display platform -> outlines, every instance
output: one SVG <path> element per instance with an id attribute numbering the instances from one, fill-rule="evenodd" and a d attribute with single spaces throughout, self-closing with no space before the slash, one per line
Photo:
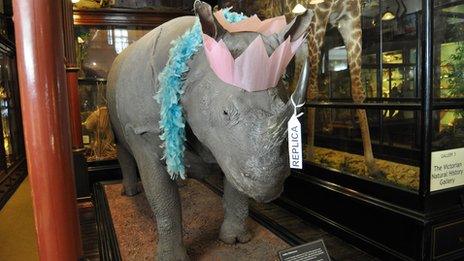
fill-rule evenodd
<path id="1" fill-rule="evenodd" d="M 223 219 L 222 201 L 220 197 L 200 182 L 193 180 L 188 180 L 180 188 L 180 194 L 182 201 L 182 206 L 184 238 L 188 253 L 192 260 L 278 260 L 278 251 L 289 248 L 290 244 L 280 238 L 269 230 L 250 218 L 247 223 L 253 234 L 252 240 L 245 244 L 228 245 L 218 239 L 219 229 Z M 100 251 L 102 255 L 102 260 L 153 260 L 156 254 L 156 223 L 144 193 L 130 198 L 121 195 L 122 184 L 118 183 L 98 183 L 94 189 L 100 238 Z"/>

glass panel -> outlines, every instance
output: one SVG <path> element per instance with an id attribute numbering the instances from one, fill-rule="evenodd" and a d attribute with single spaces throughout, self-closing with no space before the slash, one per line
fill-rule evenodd
<path id="1" fill-rule="evenodd" d="M 82 78 L 101 78 L 106 79 L 108 73 L 114 59 L 120 53 L 132 43 L 134 42 L 151 30 L 147 29 L 140 29 L 131 27 L 127 28 L 92 27 L 77 26 L 75 30 L 76 32 L 78 50 L 77 55 L 78 64 L 81 69 L 80 76 Z"/>
<path id="2" fill-rule="evenodd" d="M 19 157 L 19 142 L 20 136 L 18 128 L 17 110 L 16 106 L 14 88 L 15 84 L 13 72 L 14 66 L 13 68 L 14 60 L 10 57 L 2 52 L 0 55 L 0 107 L 1 127 L 3 138 L 3 145 L 0 154 L 4 155 L 5 159 L 2 155 L 0 166 L 10 167 Z"/>
<path id="3" fill-rule="evenodd" d="M 402 67 L 384 65 L 383 74 L 382 90 L 383 94 L 382 97 L 394 99 L 399 98 L 412 98 L 416 97 L 415 86 L 415 72 L 416 68 L 411 66 L 400 66 Z"/>
<path id="4" fill-rule="evenodd" d="M 434 11 L 434 55 L 433 59 L 434 65 L 434 73 L 433 77 L 434 89 L 434 98 L 463 98 L 464 96 L 464 8 L 464 3 L 461 1 L 441 0 L 443 1 L 434 1 L 435 6 Z"/>
<path id="5" fill-rule="evenodd" d="M 152 29 L 144 28 L 126 27 L 122 28 L 104 27 L 89 27 L 79 26 L 75 28 L 78 48 L 77 57 L 80 69 L 79 91 L 81 104 L 81 113 L 83 140 L 88 161 L 111 160 L 116 158 L 117 154 L 115 145 L 114 136 L 111 129 L 105 95 L 106 91 L 106 77 L 116 56 L 131 44 L 150 31 Z"/>
<path id="6" fill-rule="evenodd" d="M 366 97 L 370 98 L 371 97 L 376 97 L 378 96 L 377 87 L 378 83 L 377 78 L 377 69 L 362 69 L 362 84 L 364 88 L 366 95 Z"/>
<path id="7" fill-rule="evenodd" d="M 307 162 L 357 177 L 416 191 L 419 187 L 420 159 L 420 112 L 412 110 L 400 110 L 394 107 L 388 108 L 389 104 L 396 105 L 405 102 L 419 102 L 420 92 L 417 87 L 418 71 L 418 36 L 421 4 L 420 0 L 410 1 L 365 1 L 363 5 L 362 28 L 363 34 L 362 53 L 361 83 L 366 95 L 365 103 L 381 103 L 387 106 L 385 109 L 367 109 L 367 123 L 362 123 L 358 114 L 363 113 L 349 106 L 345 108 L 332 108 L 325 106 L 315 111 L 314 146 L 310 147 L 311 136 L 306 138 L 305 157 Z M 351 77 L 347 60 L 354 54 L 347 52 L 343 38 L 336 27 L 329 26 L 322 49 L 322 59 L 318 82 L 318 101 L 341 102 L 352 102 L 351 87 Z M 364 143 L 369 144 L 365 141 L 370 141 L 375 162 L 374 168 L 368 155 L 364 156 Z M 370 132 L 362 133 L 360 124 L 367 124 Z M 305 121 L 307 134 L 311 133 L 310 127 Z"/>
<path id="8" fill-rule="evenodd" d="M 369 173 L 366 166 L 366 162 L 363 155 L 363 142 L 356 109 L 327 109 L 318 109 L 316 113 L 315 144 L 312 155 L 311 149 L 306 140 L 305 153 L 305 159 L 310 162 L 337 170 L 343 173 L 357 176 L 410 189 L 417 190 L 419 185 L 419 162 L 418 153 L 420 146 L 419 112 L 415 111 L 393 110 L 367 110 L 370 132 L 370 136 L 377 165 L 383 173 Z"/>
<path id="9" fill-rule="evenodd" d="M 86 151 L 87 161 L 109 160 L 117 158 L 116 146 L 109 119 L 107 104 L 105 96 L 106 90 L 106 82 L 91 82 L 89 83 L 81 83 L 79 86 L 79 93 L 81 101 L 81 117 L 83 129 L 83 141 Z"/>
<path id="10" fill-rule="evenodd" d="M 418 23 L 420 18 L 418 13 L 421 5 L 420 0 L 414 0 L 410 1 L 382 1 L 382 61 L 383 67 L 382 78 L 382 97 L 391 99 L 410 98 L 416 98 L 420 96 L 417 89 L 417 51 L 418 37 L 417 33 L 418 29 Z"/>
<path id="11" fill-rule="evenodd" d="M 464 108 L 459 110 L 446 110 L 434 111 L 433 118 L 433 127 L 434 133 L 432 145 L 432 150 L 435 151 L 440 150 L 444 150 L 464 147 Z"/>

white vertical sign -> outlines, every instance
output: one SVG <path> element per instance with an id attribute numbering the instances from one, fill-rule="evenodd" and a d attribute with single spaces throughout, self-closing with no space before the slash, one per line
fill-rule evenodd
<path id="1" fill-rule="evenodd" d="M 290 168 L 297 169 L 303 169 L 302 141 L 301 125 L 295 113 L 288 122 L 288 142 L 289 154 Z"/>
<path id="2" fill-rule="evenodd" d="M 464 185 L 464 148 L 455 149 L 440 151 L 432 152 L 431 163 L 431 172 L 430 191 L 436 191 L 448 188 Z"/>

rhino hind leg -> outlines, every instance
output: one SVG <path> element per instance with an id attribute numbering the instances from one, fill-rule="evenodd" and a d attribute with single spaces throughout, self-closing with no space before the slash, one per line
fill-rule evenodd
<path id="1" fill-rule="evenodd" d="M 123 179 L 123 186 L 121 194 L 127 196 L 131 197 L 136 195 L 140 192 L 137 186 L 137 166 L 135 160 L 131 154 L 127 150 L 124 146 L 117 144 L 118 155 L 118 159 L 121 166 L 122 173 Z"/>
<path id="2" fill-rule="evenodd" d="M 134 133 L 129 135 L 127 140 L 130 145 L 131 150 L 137 163 L 145 193 L 156 220 L 158 237 L 157 250 L 157 256 L 156 260 L 161 261 L 182 260 L 180 261 L 189 260 L 186 249 L 183 244 L 182 237 L 182 224 L 180 198 L 177 185 L 175 181 L 171 180 L 169 175 L 160 161 L 158 155 L 152 142 L 157 136 L 154 134 L 148 133 L 140 135 Z"/>
<path id="3" fill-rule="evenodd" d="M 224 178 L 224 194 L 223 198 L 224 216 L 224 220 L 220 230 L 220 240 L 224 242 L 229 244 L 233 244 L 237 242 L 241 243 L 245 243 L 251 240 L 252 235 L 246 225 L 246 220 L 248 216 L 248 197 L 238 191 Z"/>

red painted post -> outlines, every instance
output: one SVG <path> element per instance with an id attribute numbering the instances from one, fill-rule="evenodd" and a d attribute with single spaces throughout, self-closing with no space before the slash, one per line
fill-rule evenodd
<path id="1" fill-rule="evenodd" d="M 72 149 L 83 149 L 82 130 L 79 93 L 78 92 L 78 74 L 79 68 L 72 67 L 68 67 L 66 71 L 67 71 L 67 76 L 68 96 L 70 115 L 71 128 L 72 144 Z"/>
<path id="2" fill-rule="evenodd" d="M 59 1 L 53 0 L 14 0 L 13 4 L 19 80 L 21 101 L 28 168 L 32 191 L 36 227 L 38 238 L 39 260 L 53 261 L 76 260 L 81 256 L 82 250 L 80 239 L 71 150 L 70 128 L 66 84 L 61 16 L 62 7 Z"/>
<path id="3" fill-rule="evenodd" d="M 79 68 L 77 67 L 74 29 L 73 18 L 73 3 L 69 0 L 60 0 L 63 4 L 62 17 L 63 15 L 63 27 L 64 49 L 66 64 L 67 81 L 71 128 L 72 146 L 74 150 L 82 151 L 83 147 L 81 118 L 80 111 L 80 104 L 78 88 L 78 78 Z"/>

